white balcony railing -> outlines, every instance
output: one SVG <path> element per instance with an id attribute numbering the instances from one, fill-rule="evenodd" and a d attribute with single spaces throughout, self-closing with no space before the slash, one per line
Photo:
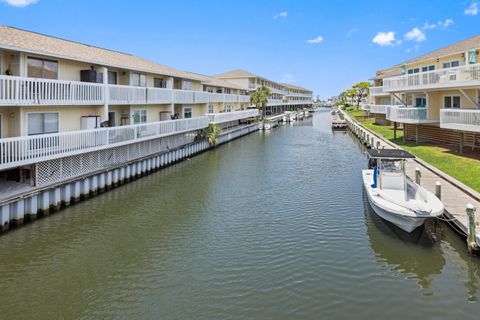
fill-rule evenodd
<path id="1" fill-rule="evenodd" d="M 147 88 L 147 103 L 150 104 L 168 104 L 172 102 L 173 100 L 173 92 L 171 89 L 163 88 Z"/>
<path id="2" fill-rule="evenodd" d="M 246 95 L 241 95 L 237 96 L 239 97 L 239 102 L 242 103 L 249 103 L 250 101 L 250 96 Z"/>
<path id="3" fill-rule="evenodd" d="M 465 131 L 480 132 L 480 109 L 440 109 L 440 127 L 442 128 Z"/>
<path id="4" fill-rule="evenodd" d="M 419 124 L 420 123 L 433 123 L 438 122 L 438 120 L 430 119 L 429 116 L 429 107 L 414 107 L 392 106 L 388 106 L 386 113 L 386 119 L 391 121 L 403 123 Z"/>
<path id="5" fill-rule="evenodd" d="M 386 114 L 387 112 L 387 108 L 391 105 L 379 105 L 373 104 L 371 105 L 370 106 L 370 113 L 377 114 Z"/>
<path id="6" fill-rule="evenodd" d="M 210 122 L 215 124 L 228 122 L 233 121 L 235 121 L 248 118 L 257 117 L 259 116 L 259 112 L 258 109 L 248 109 L 250 110 L 239 111 L 220 113 L 215 113 L 207 114 L 208 117 Z"/>
<path id="7" fill-rule="evenodd" d="M 109 100 L 111 104 L 147 104 L 147 88 L 143 87 L 138 87 L 118 85 L 109 85 Z"/>
<path id="8" fill-rule="evenodd" d="M 369 95 L 372 96 L 382 96 L 389 95 L 389 93 L 384 91 L 383 86 L 377 86 L 373 87 L 370 87 L 369 90 Z"/>
<path id="9" fill-rule="evenodd" d="M 43 79 L 6 76 L 0 76 L 0 105 L 102 105 L 106 103 L 111 104 L 164 104 L 177 103 L 184 104 L 218 102 L 249 102 L 251 98 L 247 95 L 243 95 L 216 93 L 212 93 L 200 91 L 181 90 L 165 88 L 140 87 L 121 85 L 107 85 L 94 83 Z"/>
<path id="10" fill-rule="evenodd" d="M 388 92 L 394 91 L 414 89 L 422 89 L 446 87 L 457 87 L 475 85 L 480 85 L 480 63 L 478 64 L 466 65 L 453 68 L 442 69 L 434 71 L 424 72 L 388 78 L 383 79 L 383 89 Z"/>
<path id="11" fill-rule="evenodd" d="M 18 166 L 31 164 L 42 161 L 109 148 L 141 141 L 163 137 L 182 133 L 201 129 L 208 126 L 209 120 L 207 116 L 186 119 L 173 120 L 149 123 L 145 124 L 86 130 L 72 131 L 50 134 L 17 137 L 0 139 L 0 170 L 6 169 Z"/>
<path id="12" fill-rule="evenodd" d="M 59 105 L 74 104 L 78 105 L 103 104 L 104 98 L 104 89 L 102 84 L 42 79 L 7 76 L 0 76 L 0 105 Z"/>

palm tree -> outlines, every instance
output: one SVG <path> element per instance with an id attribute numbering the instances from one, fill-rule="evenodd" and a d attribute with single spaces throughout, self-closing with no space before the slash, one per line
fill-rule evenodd
<path id="1" fill-rule="evenodd" d="M 199 131 L 194 140 L 197 141 L 204 140 L 202 139 L 207 139 L 209 145 L 214 146 L 217 144 L 217 137 L 221 132 L 220 128 L 215 124 L 211 123 L 210 123 L 207 128 L 205 128 Z"/>
<path id="2" fill-rule="evenodd" d="M 268 99 L 271 95 L 271 93 L 270 89 L 265 86 L 263 86 L 259 88 L 252 94 L 251 99 L 251 103 L 255 105 L 257 109 L 261 109 L 262 113 L 261 118 L 263 120 L 265 116 L 265 109 L 268 103 Z"/>

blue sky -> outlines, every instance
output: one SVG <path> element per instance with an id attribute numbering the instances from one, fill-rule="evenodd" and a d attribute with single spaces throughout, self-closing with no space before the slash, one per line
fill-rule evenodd
<path id="1" fill-rule="evenodd" d="M 377 69 L 387 68 L 404 60 L 475 35 L 480 25 L 480 1 L 426 1 L 422 0 L 384 1 L 301 1 L 262 0 L 256 1 L 211 0 L 195 1 L 161 1 L 25 0 L 0 0 L 0 23 L 133 54 L 176 68 L 210 75 L 237 68 L 242 68 L 274 80 L 286 82 L 310 88 L 323 99 L 337 94 L 355 82 L 367 79 L 373 75 Z"/>

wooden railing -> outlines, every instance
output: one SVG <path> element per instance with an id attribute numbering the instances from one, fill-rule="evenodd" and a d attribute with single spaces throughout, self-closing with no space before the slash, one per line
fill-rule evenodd
<path id="1" fill-rule="evenodd" d="M 440 109 L 440 127 L 442 128 L 465 131 L 480 132 L 480 109 Z"/>
<path id="2" fill-rule="evenodd" d="M 215 113 L 207 114 L 208 117 L 210 122 L 215 124 L 222 123 L 239 120 L 248 118 L 257 117 L 259 116 L 259 112 L 258 109 L 248 109 L 250 110 L 239 111 L 220 113 Z"/>
<path id="3" fill-rule="evenodd" d="M 187 119 L 173 120 L 134 125 L 86 130 L 72 131 L 50 134 L 17 137 L 0 139 L 0 170 L 6 169 L 18 166 L 31 164 L 42 161 L 108 148 L 134 143 L 145 140 L 163 137 L 201 129 L 208 126 L 209 118 L 206 116 Z"/>
<path id="4" fill-rule="evenodd" d="M 433 71 L 411 74 L 383 79 L 383 89 L 386 91 L 396 91 L 406 89 L 430 88 L 456 86 L 467 85 L 480 85 L 480 64 L 473 64 L 452 68 L 442 69 Z"/>

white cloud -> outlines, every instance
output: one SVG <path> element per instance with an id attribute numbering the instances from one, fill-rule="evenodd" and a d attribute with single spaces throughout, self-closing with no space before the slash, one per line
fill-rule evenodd
<path id="1" fill-rule="evenodd" d="M 406 51 L 408 53 L 414 52 L 418 52 L 418 51 L 421 46 L 418 44 L 416 45 L 412 48 L 407 48 Z"/>
<path id="2" fill-rule="evenodd" d="M 19 7 L 25 7 L 27 6 L 35 3 L 39 1 L 37 0 L 0 0 L 12 6 Z"/>
<path id="3" fill-rule="evenodd" d="M 322 42 L 323 41 L 323 37 L 321 36 L 319 36 L 313 39 L 307 40 L 308 43 L 313 44 L 317 44 Z"/>
<path id="4" fill-rule="evenodd" d="M 391 32 L 378 32 L 376 36 L 372 39 L 372 42 L 381 46 L 393 46 L 402 42 L 400 41 L 395 39 L 395 32 L 389 31 Z"/>
<path id="5" fill-rule="evenodd" d="M 347 33 L 346 36 L 347 38 L 348 36 L 348 38 L 352 36 L 354 34 L 358 32 L 359 30 L 355 28 L 350 29 Z"/>
<path id="6" fill-rule="evenodd" d="M 426 36 L 424 32 L 423 32 L 419 29 L 415 27 L 404 35 L 405 39 L 409 41 L 420 42 L 422 42 L 426 40 Z"/>
<path id="7" fill-rule="evenodd" d="M 422 28 L 424 30 L 434 29 L 438 26 L 435 24 L 431 24 L 427 22 L 425 22 Z"/>
<path id="8" fill-rule="evenodd" d="M 478 14 L 479 13 L 479 9 L 478 2 L 474 2 L 470 4 L 470 6 L 465 9 L 464 12 L 465 15 L 469 15 L 474 16 Z"/>
<path id="9" fill-rule="evenodd" d="M 451 19 L 447 19 L 443 21 L 439 21 L 438 24 L 440 26 L 444 28 L 445 29 L 446 29 L 455 22 Z"/>
<path id="10" fill-rule="evenodd" d="M 450 27 L 450 26 L 454 24 L 454 20 L 450 19 L 444 19 L 446 20 L 441 20 L 436 23 L 431 24 L 427 22 L 426 21 L 421 29 L 424 30 L 436 29 L 437 28 L 446 29 Z"/>
<path id="11" fill-rule="evenodd" d="M 288 16 L 288 12 L 284 11 L 285 12 L 281 12 L 273 16 L 273 19 L 284 18 L 286 18 Z"/>

